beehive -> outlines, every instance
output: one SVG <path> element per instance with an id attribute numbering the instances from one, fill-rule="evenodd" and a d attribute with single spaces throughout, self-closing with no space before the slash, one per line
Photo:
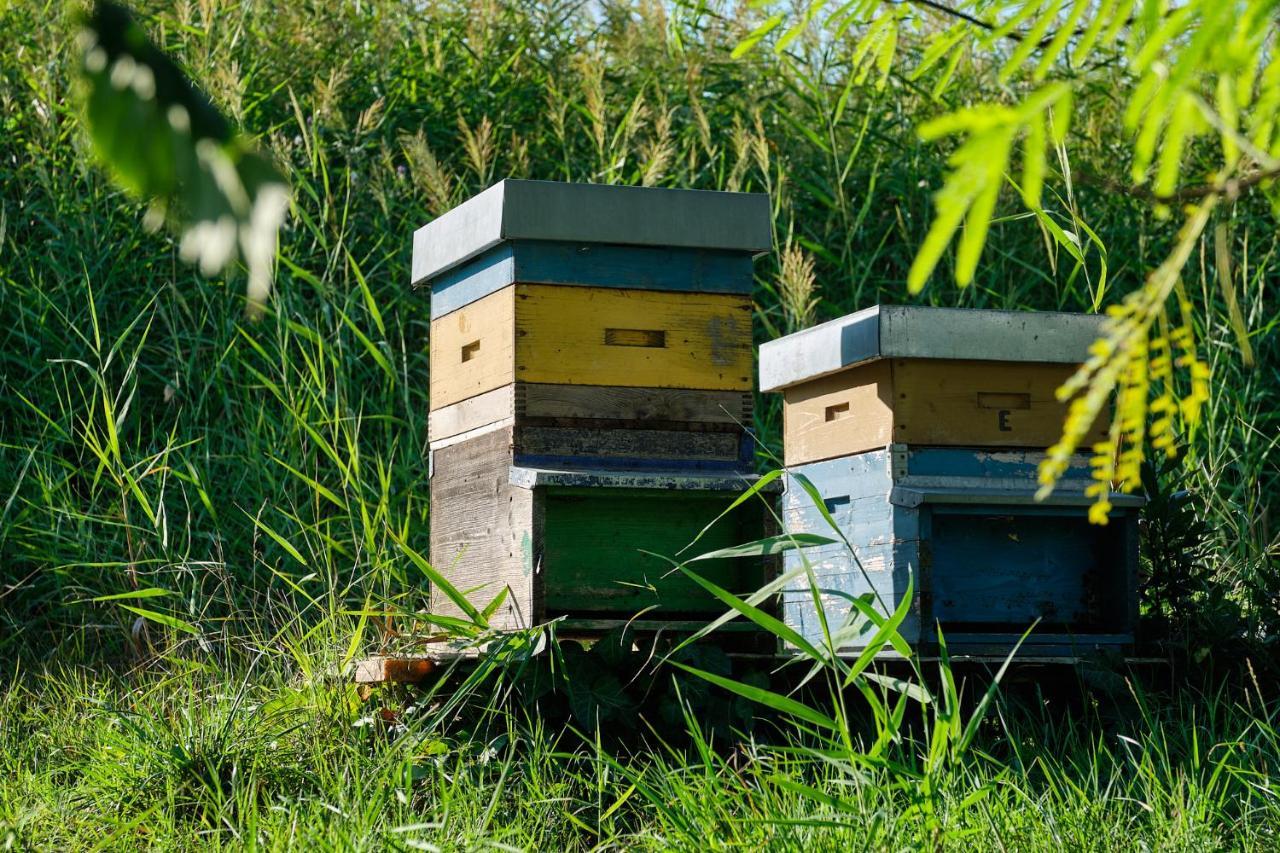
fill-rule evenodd
<path id="1" fill-rule="evenodd" d="M 850 596 L 866 596 L 882 612 L 898 607 L 911 583 L 913 600 L 902 634 L 926 651 L 935 647 L 938 623 L 952 653 L 1003 655 L 1033 622 L 1040 620 L 1026 648 L 1045 656 L 1075 656 L 1097 648 L 1122 649 L 1132 642 L 1136 614 L 1137 498 L 1113 497 L 1112 523 L 1102 528 L 1087 521 L 1089 460 L 1078 456 L 1050 499 L 1035 502 L 1037 464 L 1058 437 L 1067 410 L 1054 391 L 1085 357 L 1101 319 L 1086 315 L 878 306 L 763 345 L 760 356 L 761 388 L 784 394 L 784 457 L 788 467 L 783 519 L 786 530 L 833 535 L 825 509 L 853 547 L 833 545 L 786 557 L 788 569 L 808 558 L 823 590 L 823 614 L 831 626 L 843 624 L 851 611 Z M 784 619 L 812 640 L 823 634 L 808 588 L 783 593 Z M 797 479 L 802 476 L 815 486 L 826 506 L 819 509 Z M 866 636 L 847 639 L 850 650 L 861 648 Z M 1096 424 L 1091 440 L 1102 437 L 1103 424 Z"/>
<path id="2" fill-rule="evenodd" d="M 430 351 L 431 553 L 433 565 L 484 602 L 507 586 L 511 592 L 498 624 L 527 625 L 564 615 L 598 625 L 652 607 L 666 620 L 701 616 L 715 608 L 713 600 L 646 551 L 671 555 L 687 544 L 749 482 L 753 385 L 751 323 L 752 257 L 770 247 L 770 215 L 766 196 L 509 180 L 496 185 L 424 227 L 414 236 L 413 283 L 430 285 L 432 302 Z M 702 551 L 759 537 L 760 509 L 747 507 L 699 543 Z M 757 563 L 725 561 L 710 568 L 714 580 L 743 590 L 760 581 Z M 450 609 L 437 595 L 432 607 Z"/>

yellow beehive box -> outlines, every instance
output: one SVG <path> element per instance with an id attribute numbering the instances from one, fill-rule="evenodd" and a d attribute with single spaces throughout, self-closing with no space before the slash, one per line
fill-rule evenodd
<path id="1" fill-rule="evenodd" d="M 1055 392 L 1074 372 L 1099 332 L 1101 317 L 1075 314 L 1014 312 L 898 306 L 877 306 L 765 345 L 761 349 L 761 390 L 783 392 L 785 463 L 796 465 L 884 448 L 891 444 L 968 447 L 1048 448 L 1059 437 L 1067 408 Z M 1102 439 L 1105 424 L 1096 424 L 1089 441 Z"/>

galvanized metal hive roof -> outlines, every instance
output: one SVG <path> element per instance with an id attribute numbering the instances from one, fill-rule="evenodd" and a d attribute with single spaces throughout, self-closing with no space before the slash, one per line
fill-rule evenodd
<path id="1" fill-rule="evenodd" d="M 757 254 L 769 251 L 772 243 L 770 205 L 765 194 L 647 188 L 505 179 L 417 230 L 413 239 L 412 284 L 420 285 L 509 240 L 532 240 L 718 250 Z"/>
<path id="2" fill-rule="evenodd" d="M 1080 363 L 1087 358 L 1089 345 L 1100 335 L 1103 316 L 1054 312 L 1020 312 L 916 306 L 876 306 L 761 345 L 759 360 L 760 390 L 776 391 L 835 373 L 859 364 L 885 358 L 909 358 L 1054 363 Z"/>

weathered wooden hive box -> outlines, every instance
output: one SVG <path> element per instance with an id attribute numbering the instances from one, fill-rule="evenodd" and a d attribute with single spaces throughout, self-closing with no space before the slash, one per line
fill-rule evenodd
<path id="1" fill-rule="evenodd" d="M 797 478 L 810 480 L 847 542 L 787 555 L 788 570 L 809 559 L 819 582 L 823 613 L 833 632 L 850 618 L 851 596 L 867 596 L 880 611 L 896 609 L 912 582 L 913 598 L 902 636 L 926 652 L 936 649 L 938 625 L 952 654 L 1004 655 L 1035 620 L 1041 620 L 1021 653 L 1073 657 L 1099 649 L 1122 650 L 1132 642 L 1136 616 L 1137 498 L 1115 496 L 1109 525 L 1090 525 L 1084 488 L 1091 482 L 1087 456 L 1078 456 L 1050 498 L 1035 502 L 1037 464 L 1059 436 L 1066 410 L 1054 391 L 1072 374 L 1099 333 L 1101 318 L 1074 314 L 878 306 L 763 345 L 760 355 L 761 389 L 783 393 L 786 482 L 783 519 L 786 530 L 834 536 L 829 523 Z M 783 592 L 785 620 L 815 642 L 823 635 L 808 584 Z M 846 639 L 850 651 L 866 643 L 866 633 Z M 1095 424 L 1093 440 L 1102 439 L 1105 424 Z"/>
<path id="2" fill-rule="evenodd" d="M 752 257 L 771 247 L 770 211 L 764 195 L 506 180 L 415 232 L 413 284 L 429 284 L 432 298 L 430 347 L 431 557 L 433 565 L 481 604 L 509 586 L 509 597 L 494 622 L 503 626 L 526 626 L 561 616 L 600 626 L 652 607 L 651 616 L 668 622 L 718 611 L 715 601 L 660 559 L 640 552 L 675 555 L 750 482 L 752 402 Z M 745 508 L 698 543 L 699 553 L 757 538 L 763 523 L 759 506 Z M 733 590 L 750 590 L 761 583 L 759 561 L 708 562 L 710 577 Z M 432 607 L 447 613 L 449 604 L 433 593 Z"/>

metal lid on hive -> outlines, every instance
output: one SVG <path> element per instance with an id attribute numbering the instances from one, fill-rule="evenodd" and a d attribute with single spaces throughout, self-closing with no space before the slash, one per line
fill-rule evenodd
<path id="1" fill-rule="evenodd" d="M 1100 336 L 1103 316 L 1056 312 L 1021 312 L 917 306 L 876 306 L 761 345 L 759 357 L 760 390 L 777 391 L 850 368 L 859 364 L 887 358 L 936 359 L 1072 364 L 1086 360 L 1090 344 Z"/>
<path id="2" fill-rule="evenodd" d="M 417 230 L 413 240 L 412 285 L 431 284 L 434 291 L 452 282 L 465 264 L 471 276 L 510 261 L 510 253 L 496 255 L 492 250 L 510 243 L 559 244 L 567 248 L 589 246 L 643 247 L 673 250 L 704 250 L 726 255 L 754 256 L 771 249 L 771 215 L 768 197 L 763 194 L 648 188 L 508 179 L 500 182 Z"/>

